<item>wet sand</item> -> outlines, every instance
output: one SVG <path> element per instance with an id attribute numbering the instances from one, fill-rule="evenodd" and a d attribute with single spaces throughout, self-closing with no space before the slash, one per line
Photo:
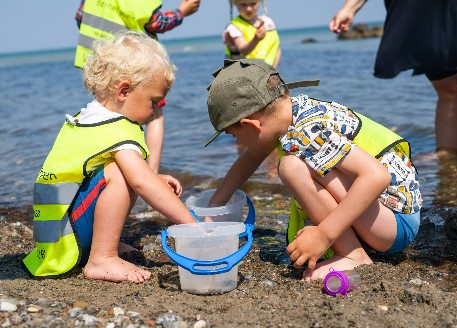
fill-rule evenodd
<path id="1" fill-rule="evenodd" d="M 152 271 L 152 278 L 145 283 L 137 285 L 128 282 L 114 283 L 84 279 L 80 270 L 62 279 L 33 280 L 28 277 L 21 267 L 21 260 L 32 248 L 31 209 L 0 209 L 0 299 L 2 306 L 15 305 L 15 311 L 0 311 L 1 327 L 29 327 L 33 326 L 62 327 L 86 326 L 107 327 L 188 327 L 285 327 L 457 327 L 457 207 L 432 207 L 423 209 L 422 224 L 416 241 L 403 252 L 395 255 L 372 254 L 375 264 L 356 268 L 362 279 L 361 286 L 346 297 L 340 295 L 333 297 L 324 293 L 321 282 L 304 283 L 300 281 L 302 270 L 296 270 L 288 264 L 283 252 L 278 250 L 285 242 L 288 197 L 282 187 L 264 186 L 253 183 L 247 189 L 257 196 L 252 198 L 257 211 L 257 221 L 254 235 L 255 245 L 238 267 L 238 288 L 222 295 L 194 295 L 180 290 L 178 267 L 169 260 L 162 250 L 157 238 L 168 222 L 156 212 L 137 213 L 131 217 L 123 232 L 122 241 L 137 247 L 140 251 L 128 254 L 125 258 Z M 435 224 L 437 218 L 442 218 L 446 224 Z"/>

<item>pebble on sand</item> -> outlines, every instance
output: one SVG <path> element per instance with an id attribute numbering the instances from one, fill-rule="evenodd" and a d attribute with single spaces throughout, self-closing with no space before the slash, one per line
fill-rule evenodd
<path id="1" fill-rule="evenodd" d="M 207 326 L 207 324 L 205 320 L 199 320 L 194 324 L 194 328 L 206 328 Z"/>
<path id="2" fill-rule="evenodd" d="M 17 310 L 17 306 L 14 304 L 10 302 L 5 301 L 1 301 L 0 306 L 0 311 L 7 312 L 15 312 Z"/>

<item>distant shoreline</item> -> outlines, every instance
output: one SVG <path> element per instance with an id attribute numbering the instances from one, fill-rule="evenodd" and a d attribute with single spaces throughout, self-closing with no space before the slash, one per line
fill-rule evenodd
<path id="1" fill-rule="evenodd" d="M 0 52 L 0 59 L 9 57 L 26 56 L 32 55 L 53 54 L 65 52 L 74 51 L 75 47 L 69 47 L 65 48 L 43 49 L 33 49 L 20 51 L 6 52 Z M 168 44 L 172 45 L 176 43 L 180 43 L 192 41 L 213 41 L 220 40 L 221 37 L 219 32 L 219 34 L 204 35 L 200 36 L 185 37 L 181 37 L 177 38 L 164 36 L 159 35 L 160 40 L 166 45 Z M 308 27 L 296 28 L 278 29 L 278 34 L 294 34 L 301 31 L 308 33 L 315 31 L 316 32 L 320 32 L 327 31 L 331 33 L 326 25 L 322 26 L 312 26 Z M 377 25 L 383 24 L 383 21 L 377 22 L 363 22 L 369 27 Z"/>

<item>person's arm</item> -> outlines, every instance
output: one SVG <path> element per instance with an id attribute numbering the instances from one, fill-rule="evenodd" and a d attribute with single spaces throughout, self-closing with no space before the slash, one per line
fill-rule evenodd
<path id="1" fill-rule="evenodd" d="M 147 145 L 150 152 L 150 155 L 148 159 L 148 165 L 155 173 L 159 172 L 165 132 L 164 129 L 164 120 L 163 111 L 162 107 L 158 107 L 154 112 L 153 119 L 147 123 L 146 134 L 145 140 Z"/>
<path id="2" fill-rule="evenodd" d="M 84 4 L 85 0 L 82 0 L 80 3 L 78 10 L 76 13 L 75 18 L 78 28 L 80 27 L 82 21 L 83 11 Z"/>
<path id="3" fill-rule="evenodd" d="M 179 10 L 183 13 L 184 17 L 191 15 L 197 11 L 199 7 L 200 3 L 200 0 L 183 0 L 179 6 L 178 7 Z"/>
<path id="4" fill-rule="evenodd" d="M 224 178 L 217 188 L 210 201 L 208 206 L 218 206 L 225 205 L 233 194 L 243 183 L 247 181 L 269 154 L 268 153 L 258 152 L 247 148 L 242 152 L 238 158 L 233 164 L 226 174 Z"/>
<path id="5" fill-rule="evenodd" d="M 282 51 L 281 53 L 281 48 L 278 48 L 278 49 L 275 61 L 273 65 L 274 68 L 276 69 L 278 67 L 281 57 Z"/>
<path id="6" fill-rule="evenodd" d="M 175 223 L 194 223 L 195 220 L 182 201 L 178 197 L 181 191 L 181 186 L 179 181 L 169 176 L 161 176 L 152 171 L 138 152 L 133 150 L 121 150 L 114 153 L 115 160 L 128 183 L 131 187 L 146 203 L 166 217 L 170 219 Z"/>
<path id="7" fill-rule="evenodd" d="M 179 6 L 176 10 L 163 12 L 158 8 L 153 14 L 149 22 L 145 26 L 146 31 L 153 34 L 159 33 L 163 33 L 171 30 L 178 26 L 182 23 L 184 17 L 191 15 L 197 11 L 201 0 L 183 0 Z"/>
<path id="8" fill-rule="evenodd" d="M 345 198 L 341 201 L 335 209 L 329 213 L 319 225 L 315 227 L 308 227 L 302 230 L 301 234 L 287 247 L 287 252 L 292 258 L 292 253 L 296 252 L 293 257 L 298 259 L 294 262 L 294 267 L 299 268 L 308 260 L 308 269 L 314 269 L 316 263 L 319 258 L 338 237 L 356 221 L 379 196 L 387 187 L 391 180 L 390 174 L 383 165 L 383 164 L 366 152 L 358 147 L 354 146 L 351 150 L 344 158 L 334 169 L 340 170 L 345 174 L 356 178 L 348 191 Z"/>
<path id="9" fill-rule="evenodd" d="M 363 6 L 367 0 L 346 0 L 346 1 L 340 10 L 336 14 L 330 22 L 329 27 L 330 31 L 337 33 L 348 31 L 351 25 L 356 14 Z"/>
<path id="10" fill-rule="evenodd" d="M 251 40 L 247 42 L 244 38 L 245 37 L 238 37 L 233 39 L 233 43 L 242 55 L 245 56 L 249 55 L 254 49 L 261 40 L 265 37 L 266 33 L 266 29 L 262 20 L 260 20 L 260 23 L 254 36 Z"/>

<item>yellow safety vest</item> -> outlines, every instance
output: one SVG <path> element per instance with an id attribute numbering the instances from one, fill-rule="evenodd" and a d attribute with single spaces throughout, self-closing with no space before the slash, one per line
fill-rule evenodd
<path id="1" fill-rule="evenodd" d="M 126 30 L 131 30 L 141 32 L 145 32 L 145 24 L 149 22 L 153 12 L 162 5 L 162 0 L 156 0 L 130 1 L 128 0 L 96 0 L 84 2 L 82 21 L 80 27 L 78 43 L 76 49 L 76 53 L 74 65 L 81 68 L 84 66 L 86 57 L 92 52 L 91 47 L 94 40 L 99 39 L 110 39 L 114 33 Z"/>
<path id="2" fill-rule="evenodd" d="M 33 203 L 34 215 L 34 239 L 37 247 L 22 261 L 30 274 L 36 277 L 50 277 L 59 275 L 67 272 L 74 268 L 80 261 L 81 251 L 72 226 L 72 222 L 67 211 L 76 195 L 83 180 L 99 165 L 113 160 L 103 156 L 123 144 L 135 144 L 141 149 L 144 160 L 149 154 L 144 139 L 144 133 L 142 127 L 135 122 L 131 121 L 124 117 L 120 117 L 96 124 L 81 124 L 67 121 L 63 125 L 50 152 L 45 161 L 35 182 Z"/>
<path id="3" fill-rule="evenodd" d="M 264 59 L 265 62 L 271 65 L 275 63 L 279 48 L 280 44 L 279 36 L 276 30 L 267 31 L 267 32 L 264 38 L 257 45 L 250 54 L 245 57 L 236 56 L 232 54 L 230 48 L 226 46 L 225 54 L 227 59 L 252 58 Z M 254 26 L 247 21 L 242 18 L 243 17 L 238 16 L 230 22 L 239 29 L 243 35 L 244 39 L 248 42 L 253 39 L 257 30 Z"/>
<path id="4" fill-rule="evenodd" d="M 392 148 L 396 146 L 401 147 L 402 151 L 410 158 L 410 143 L 389 129 L 361 114 L 348 109 L 350 111 L 359 119 L 359 125 L 357 130 L 352 136 L 352 140 L 356 145 L 376 158 L 379 158 Z M 305 221 L 309 218 L 294 198 L 292 198 L 287 234 L 287 242 L 288 244 L 293 241 L 298 231 L 304 227 Z M 284 154 L 280 144 L 277 149 L 279 157 L 280 159 Z M 327 257 L 332 257 L 329 253 Z"/>

